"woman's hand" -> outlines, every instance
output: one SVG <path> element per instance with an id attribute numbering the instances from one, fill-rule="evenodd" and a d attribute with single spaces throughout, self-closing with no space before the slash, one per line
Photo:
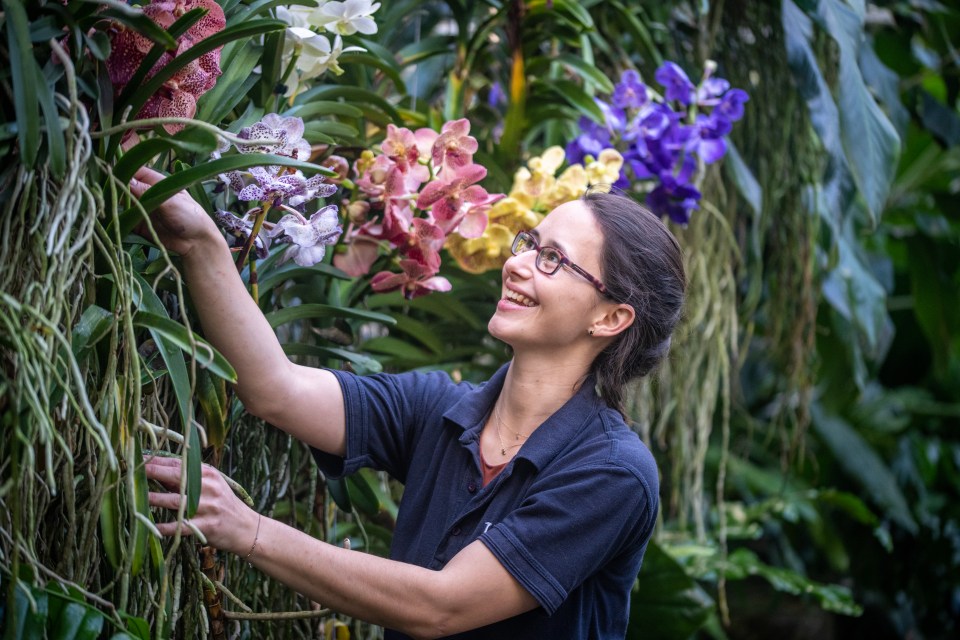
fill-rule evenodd
<path id="1" fill-rule="evenodd" d="M 169 250 L 186 257 L 196 246 L 211 240 L 222 241 L 219 233 L 211 218 L 187 192 L 180 191 L 160 205 L 151 215 L 152 225 L 163 245 Z M 162 174 L 146 167 L 141 167 L 130 182 L 130 190 L 138 199 L 152 186 L 166 177 Z M 145 223 L 135 229 L 140 235 L 149 236 Z"/>
<path id="2" fill-rule="evenodd" d="M 202 465 L 202 486 L 198 510 L 188 521 L 202 532 L 211 546 L 245 556 L 252 547 L 256 536 L 259 515 L 238 498 L 218 471 L 209 465 Z M 177 491 L 180 485 L 181 469 L 181 460 L 177 458 L 152 457 L 144 459 L 147 479 L 159 481 L 168 491 L 162 492 L 149 492 L 149 506 L 171 510 L 172 521 L 158 523 L 157 527 L 161 534 L 171 536 L 175 534 L 178 524 L 174 517 L 183 497 Z M 181 535 L 191 535 L 190 528 L 182 527 Z"/>

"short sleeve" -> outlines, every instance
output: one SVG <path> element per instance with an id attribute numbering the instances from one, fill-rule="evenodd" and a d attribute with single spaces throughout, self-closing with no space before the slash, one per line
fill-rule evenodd
<path id="1" fill-rule="evenodd" d="M 657 488 L 635 470 L 615 465 L 587 465 L 552 474 L 538 488 L 536 481 L 525 501 L 503 521 L 492 526 L 479 538 L 508 570 L 536 599 L 549 614 L 553 614 L 572 590 L 614 559 L 629 558 L 636 567 L 622 567 L 631 580 L 636 576 L 646 544 L 652 533 L 658 507 Z"/>
<path id="2" fill-rule="evenodd" d="M 346 434 L 346 454 L 343 458 L 313 448 L 314 458 L 325 475 L 335 478 L 344 476 L 366 466 L 385 471 L 398 480 L 405 482 L 413 448 L 420 437 L 425 426 L 439 420 L 438 411 L 456 396 L 456 386 L 445 372 L 389 374 L 360 376 L 344 371 L 332 370 L 340 385 L 344 398 Z"/>

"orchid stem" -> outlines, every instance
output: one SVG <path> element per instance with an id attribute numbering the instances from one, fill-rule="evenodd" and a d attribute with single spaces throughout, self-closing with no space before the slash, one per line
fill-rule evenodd
<path id="1" fill-rule="evenodd" d="M 251 294 L 255 304 L 259 306 L 258 287 L 257 260 L 255 256 L 250 258 L 250 275 L 249 280 L 251 288 Z"/>
<path id="2" fill-rule="evenodd" d="M 271 204 L 267 201 L 256 215 L 251 232 L 245 243 L 239 253 L 237 258 L 236 265 L 238 273 L 242 272 L 244 266 L 257 237 L 262 227 L 267 214 L 271 208 Z M 256 263 L 256 257 L 250 261 L 251 269 L 251 274 L 252 296 L 258 304 L 257 296 Z"/>

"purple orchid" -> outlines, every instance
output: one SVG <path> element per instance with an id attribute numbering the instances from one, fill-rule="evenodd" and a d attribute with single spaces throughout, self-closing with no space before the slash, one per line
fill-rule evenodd
<path id="1" fill-rule="evenodd" d="M 323 176 L 318 175 L 308 179 L 300 172 L 287 173 L 274 171 L 275 167 L 252 167 L 244 172 L 232 171 L 222 176 L 237 193 L 237 199 L 241 201 L 259 201 L 270 202 L 274 207 L 284 203 L 290 206 L 298 206 L 314 198 L 331 196 L 337 189 L 336 185 L 326 183 Z"/>
<path id="2" fill-rule="evenodd" d="M 613 105 L 618 108 L 625 109 L 631 108 L 635 109 L 643 107 L 648 101 L 647 88 L 640 80 L 640 75 L 634 70 L 626 70 L 621 76 L 621 82 L 616 85 L 612 97 Z"/>
<path id="3" fill-rule="evenodd" d="M 749 100 L 749 95 L 744 91 L 740 89 L 731 89 L 724 94 L 715 108 L 713 113 L 726 119 L 731 122 L 735 122 L 741 119 L 744 113 L 744 103 Z"/>
<path id="4" fill-rule="evenodd" d="M 695 88 L 684 71 L 675 63 L 668 61 L 658 68 L 655 74 L 655 79 L 666 89 L 665 96 L 667 100 L 675 100 L 686 106 L 691 105 L 695 92 Z"/>
<path id="5" fill-rule="evenodd" d="M 698 203 L 702 194 L 695 188 L 669 175 L 665 175 L 661 177 L 660 183 L 647 197 L 647 203 L 655 213 L 669 216 L 671 220 L 678 224 L 685 225 L 689 222 L 691 211 L 699 208 Z"/>

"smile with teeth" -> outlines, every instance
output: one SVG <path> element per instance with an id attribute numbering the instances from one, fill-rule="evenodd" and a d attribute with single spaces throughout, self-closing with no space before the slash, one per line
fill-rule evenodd
<path id="1" fill-rule="evenodd" d="M 526 307 L 532 307 L 537 306 L 537 303 L 524 295 L 514 291 L 507 289 L 505 293 L 504 298 L 511 301 Z"/>

